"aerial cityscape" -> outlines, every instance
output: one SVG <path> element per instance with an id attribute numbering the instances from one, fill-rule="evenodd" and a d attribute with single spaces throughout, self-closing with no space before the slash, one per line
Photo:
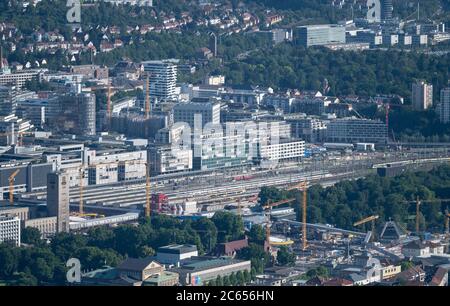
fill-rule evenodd
<path id="1" fill-rule="evenodd" d="M 235 287 L 234 292 L 224 291 L 224 300 L 274 300 L 273 292 L 264 287 L 359 286 L 448 286 L 450 259 L 450 1 L 441 0 L 3 0 L 0 9 L 0 286 L 94 286 Z M 178 300 L 221 298 L 207 295 L 189 296 L 183 291 Z"/>

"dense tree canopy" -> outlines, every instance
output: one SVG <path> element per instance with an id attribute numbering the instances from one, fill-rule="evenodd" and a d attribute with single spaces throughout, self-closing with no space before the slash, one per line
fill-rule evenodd
<path id="1" fill-rule="evenodd" d="M 148 219 L 142 219 L 139 225 L 121 225 L 115 228 L 101 227 L 92 228 L 86 234 L 70 233 L 59 233 L 52 238 L 51 244 L 47 245 L 40 240 L 40 233 L 34 228 L 25 228 L 22 235 L 26 242 L 34 245 L 26 248 L 19 248 L 6 244 L 0 244 L 0 280 L 5 279 L 9 284 L 24 285 L 63 284 L 65 280 L 65 262 L 70 258 L 74 257 L 80 259 L 83 270 L 94 270 L 106 265 L 111 266 L 116 266 L 126 257 L 145 257 L 154 255 L 156 249 L 162 246 L 175 243 L 180 244 L 193 244 L 197 246 L 201 254 L 214 250 L 217 243 L 242 238 L 243 234 L 243 225 L 240 217 L 228 212 L 221 212 L 212 219 L 201 218 L 195 221 L 187 220 L 182 221 L 176 218 L 164 215 L 158 215 Z M 241 276 L 235 275 L 237 283 L 241 282 Z"/>

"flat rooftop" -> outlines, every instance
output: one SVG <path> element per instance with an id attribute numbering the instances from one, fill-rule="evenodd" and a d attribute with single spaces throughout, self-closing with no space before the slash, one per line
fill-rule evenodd
<path id="1" fill-rule="evenodd" d="M 186 244 L 182 245 L 175 244 L 171 245 L 165 246 L 158 248 L 158 253 L 180 254 L 197 251 L 197 246 L 195 245 Z"/>
<path id="2" fill-rule="evenodd" d="M 193 259 L 193 261 L 186 264 L 181 267 L 181 270 L 191 270 L 191 272 L 196 271 L 200 271 L 207 270 L 220 267 L 238 263 L 245 262 L 242 260 L 238 260 L 225 257 L 220 257 L 220 258 L 197 260 Z"/>

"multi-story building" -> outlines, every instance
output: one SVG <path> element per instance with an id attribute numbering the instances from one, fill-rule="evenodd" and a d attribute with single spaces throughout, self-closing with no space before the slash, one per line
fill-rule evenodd
<path id="1" fill-rule="evenodd" d="M 42 75 L 48 70 L 44 69 L 28 69 L 26 70 L 18 71 L 13 73 L 9 72 L 7 73 L 0 73 L 0 85 L 13 85 L 19 87 L 17 88 L 22 88 L 26 83 L 26 82 L 34 80 L 40 81 L 42 79 Z"/>
<path id="2" fill-rule="evenodd" d="M 297 112 L 304 113 L 308 115 L 321 115 L 325 113 L 326 107 L 332 102 L 323 97 L 314 97 L 304 96 L 306 97 L 297 98 L 292 106 L 293 112 Z"/>
<path id="3" fill-rule="evenodd" d="M 17 104 L 17 100 L 16 98 L 17 94 L 16 87 L 14 86 L 1 86 L 0 84 L 0 116 L 6 116 L 17 113 L 16 112 Z"/>
<path id="4" fill-rule="evenodd" d="M 179 268 L 170 269 L 180 275 L 180 281 L 182 285 L 186 285 L 199 286 L 207 284 L 210 281 L 215 280 L 219 276 L 223 277 L 228 276 L 234 273 L 246 271 L 250 272 L 251 266 L 251 261 L 246 261 L 233 259 L 226 257 L 222 257 L 214 259 L 193 259 L 189 262 Z"/>
<path id="5" fill-rule="evenodd" d="M 252 106 L 260 105 L 266 94 L 266 92 L 260 90 L 231 88 L 225 88 L 220 94 L 221 99 L 228 101 L 232 100 L 235 103 L 239 103 L 246 104 Z"/>
<path id="6" fill-rule="evenodd" d="M 220 103 L 209 103 L 184 103 L 176 104 L 173 109 L 174 121 L 175 123 L 180 122 L 186 122 L 193 130 L 195 119 L 195 115 L 201 115 L 201 127 L 203 128 L 207 123 L 216 124 L 220 124 Z"/>
<path id="7" fill-rule="evenodd" d="M 57 232 L 57 217 L 53 216 L 54 217 L 49 217 L 37 218 L 29 219 L 24 222 L 24 227 L 30 227 L 38 229 L 41 234 L 42 239 L 43 238 L 48 238 L 56 234 Z"/>
<path id="8" fill-rule="evenodd" d="M 325 122 L 317 118 L 314 118 L 302 116 L 288 116 L 284 119 L 290 124 L 292 137 L 302 139 L 308 142 L 315 143 L 321 142 L 325 140 L 326 132 L 326 126 Z"/>
<path id="9" fill-rule="evenodd" d="M 440 93 L 440 99 L 439 114 L 441 123 L 445 124 L 450 123 L 450 87 L 448 88 L 442 89 Z"/>
<path id="10" fill-rule="evenodd" d="M 57 218 L 57 227 L 56 225 L 57 232 L 69 232 L 69 215 L 70 211 L 69 206 L 69 186 L 68 177 L 65 173 L 61 172 L 56 172 L 54 173 L 49 173 L 47 176 L 47 206 L 48 216 Z"/>
<path id="11" fill-rule="evenodd" d="M 423 81 L 419 81 L 417 82 L 412 84 L 412 105 L 415 110 L 417 110 L 421 111 L 429 109 L 433 104 L 433 85 L 427 84 L 427 83 Z"/>
<path id="12" fill-rule="evenodd" d="M 8 115 L 10 116 L 1 117 L 0 124 L 0 144 L 6 146 L 14 145 L 18 143 L 20 138 L 26 133 L 33 127 L 29 120 L 25 120 L 14 115 Z"/>
<path id="13" fill-rule="evenodd" d="M 149 150 L 149 158 L 151 166 L 151 173 L 161 174 L 192 170 L 193 166 L 193 153 L 191 149 L 173 149 L 171 145 L 160 145 L 156 146 L 152 146 Z"/>
<path id="14" fill-rule="evenodd" d="M 5 203 L 6 204 L 1 203 L 0 206 L 0 215 L 9 215 L 18 217 L 21 221 L 25 221 L 29 219 L 30 217 L 30 211 L 29 207 L 25 206 L 16 206 L 18 205 L 11 206 L 9 202 L 7 204 Z"/>
<path id="15" fill-rule="evenodd" d="M 146 174 L 147 151 L 143 150 L 120 152 L 98 152 L 94 150 L 85 149 L 83 152 L 83 163 L 88 170 L 88 184 L 91 185 L 103 184 L 144 178 Z"/>
<path id="16" fill-rule="evenodd" d="M 360 119 L 352 117 L 354 118 L 343 118 L 334 120 L 328 123 L 327 128 L 327 134 L 326 138 L 328 142 L 349 143 L 356 143 L 363 142 L 381 144 L 387 143 L 388 137 L 388 133 L 386 124 L 378 120 Z"/>
<path id="17" fill-rule="evenodd" d="M 345 27 L 340 25 L 309 25 L 307 26 L 301 26 L 294 29 L 293 36 L 294 42 L 298 45 L 306 47 L 317 46 L 340 43 L 346 43 L 346 38 Z"/>
<path id="18" fill-rule="evenodd" d="M 59 116 L 54 120 L 52 120 L 51 125 L 55 129 L 64 133 L 71 133 L 79 135 L 95 135 L 96 131 L 96 99 L 94 94 L 88 93 L 70 93 L 60 97 L 60 102 Z"/>
<path id="19" fill-rule="evenodd" d="M 287 95 L 276 95 L 272 94 L 270 95 L 266 95 L 263 100 L 263 105 L 272 107 L 276 109 L 280 109 L 285 113 L 290 113 L 293 102 L 294 104 L 295 98 L 291 97 Z"/>
<path id="20" fill-rule="evenodd" d="M 280 139 L 279 143 L 273 143 L 259 144 L 259 152 L 258 156 L 263 160 L 272 161 L 277 161 L 294 160 L 305 156 L 305 142 L 287 139 Z"/>
<path id="21" fill-rule="evenodd" d="M 0 196 L 4 199 L 9 192 L 9 178 L 11 174 L 17 170 L 19 170 L 15 178 L 13 185 L 13 192 L 28 192 L 45 189 L 47 184 L 46 175 L 54 170 L 52 163 L 31 163 L 31 161 L 26 161 L 24 162 L 6 162 L 0 163 Z"/>
<path id="22" fill-rule="evenodd" d="M 217 132 L 215 133 L 200 135 L 199 138 L 194 140 L 193 149 L 193 170 L 204 170 L 237 166 L 252 163 L 252 157 L 257 155 L 250 152 L 250 143 L 249 139 L 245 139 L 245 136 L 241 135 L 223 135 L 223 133 Z M 252 150 L 256 151 L 256 147 Z"/>
<path id="23" fill-rule="evenodd" d="M 178 60 L 160 60 L 158 61 L 146 61 L 142 63 L 144 68 L 144 74 L 147 73 L 149 77 L 150 97 L 152 100 L 156 99 L 159 101 L 169 101 L 176 100 L 176 92 L 175 90 L 177 78 L 177 68 Z M 146 96 L 146 86 L 144 86 L 144 96 Z"/>
<path id="24" fill-rule="evenodd" d="M 391 0 L 380 0 L 381 4 L 381 20 L 384 21 L 391 20 L 393 16 L 393 1 Z"/>
<path id="25" fill-rule="evenodd" d="M 12 243 L 17 246 L 20 246 L 21 242 L 20 235 L 21 237 L 21 220 L 17 216 L 11 215 L 0 215 L 0 243 Z"/>

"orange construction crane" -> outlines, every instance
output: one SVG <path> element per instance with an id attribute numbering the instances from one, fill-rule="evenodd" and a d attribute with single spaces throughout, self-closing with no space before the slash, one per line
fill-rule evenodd
<path id="1" fill-rule="evenodd" d="M 301 190 L 302 192 L 302 209 L 301 207 L 302 215 L 302 249 L 306 251 L 307 245 L 307 194 L 308 184 L 307 180 L 306 180 L 297 184 L 286 189 L 287 191 L 296 190 L 294 189 Z"/>
<path id="2" fill-rule="evenodd" d="M 270 219 L 273 207 L 276 207 L 280 205 L 289 203 L 296 200 L 294 199 L 296 198 L 290 198 L 292 199 L 283 200 L 272 203 L 269 201 L 267 205 L 262 206 L 263 209 L 266 210 L 266 219 L 267 217 L 266 224 L 266 242 L 268 247 L 270 248 L 270 239 L 271 231 L 270 229 L 271 223 Z"/>
<path id="3" fill-rule="evenodd" d="M 422 204 L 426 204 L 442 202 L 442 201 L 447 202 L 447 201 L 450 202 L 450 199 L 440 199 L 426 200 L 422 200 L 418 197 L 413 201 L 405 201 L 404 203 L 410 204 L 415 202 L 416 206 L 415 226 L 416 233 L 419 233 L 420 231 L 420 221 L 419 219 L 420 215 L 420 207 Z"/>
<path id="4" fill-rule="evenodd" d="M 13 195 L 14 189 L 14 184 L 15 178 L 20 171 L 20 169 L 17 169 L 10 175 L 8 179 L 9 183 L 9 201 L 10 205 L 13 205 L 14 203 L 14 199 Z"/>
<path id="5" fill-rule="evenodd" d="M 354 223 L 353 226 L 355 226 L 355 227 L 366 223 L 369 222 L 371 222 L 371 238 L 369 239 L 373 240 L 374 239 L 375 231 L 375 220 L 379 219 L 379 215 L 372 215 L 374 216 L 370 216 Z"/>

